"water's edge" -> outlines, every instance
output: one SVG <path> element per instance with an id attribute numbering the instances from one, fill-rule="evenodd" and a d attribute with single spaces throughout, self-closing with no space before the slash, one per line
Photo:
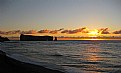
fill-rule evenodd
<path id="1" fill-rule="evenodd" d="M 54 64 L 44 63 L 44 62 L 39 62 L 39 63 L 33 60 L 29 59 L 22 55 L 19 54 L 12 54 L 11 55 L 7 53 L 4 50 L 0 49 L 0 54 L 1 56 L 5 56 L 6 58 L 9 58 L 11 62 L 12 61 L 14 64 L 18 64 L 18 65 L 21 64 L 21 65 L 25 63 L 27 65 L 27 64 L 34 65 L 34 66 L 37 66 L 37 69 L 40 66 L 40 69 L 42 67 L 46 68 L 46 69 L 53 70 L 53 71 L 57 71 L 57 73 L 60 72 L 60 73 L 68 73 L 64 71 L 64 69 L 62 69 L 60 66 L 54 65 Z M 14 62 L 15 62 L 15 63 Z M 17 62 L 17 63 L 16 62 Z"/>

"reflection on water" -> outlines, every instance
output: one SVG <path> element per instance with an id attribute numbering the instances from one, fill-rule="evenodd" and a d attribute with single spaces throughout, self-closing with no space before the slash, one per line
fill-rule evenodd
<path id="1" fill-rule="evenodd" d="M 62 67 L 69 73 L 121 73 L 121 43 L 117 41 L 63 41 L 45 42 L 36 42 L 30 41 L 32 42 L 9 42 L 2 44 L 2 42 L 0 48 L 4 48 L 5 51 L 11 54 L 15 53 L 24 55 L 31 59 L 33 59 L 37 61 L 38 62 L 46 62 L 58 65 Z"/>
<path id="2" fill-rule="evenodd" d="M 85 64 L 88 66 L 82 70 L 86 70 L 84 71 L 91 73 L 95 73 L 104 72 L 112 70 L 111 68 L 106 68 L 102 67 L 104 61 L 106 61 L 106 57 L 105 59 L 103 55 L 102 57 L 100 53 L 104 51 L 99 47 L 101 46 L 97 45 L 93 44 L 95 45 L 88 46 L 88 48 L 87 48 L 83 51 L 82 52 L 85 57 L 84 56 Z"/>
<path id="3" fill-rule="evenodd" d="M 102 50 L 99 48 L 87 48 L 87 50 L 86 48 L 84 52 L 83 50 L 85 56 L 86 55 L 88 57 L 84 58 L 86 59 L 84 60 L 91 61 L 95 62 L 100 60 L 98 53 Z"/>
<path id="4" fill-rule="evenodd" d="M 85 61 L 85 63 L 88 67 L 83 70 L 85 70 L 89 72 L 90 73 L 90 72 L 97 73 L 101 72 L 102 73 L 103 72 L 108 73 L 112 72 L 110 73 L 113 73 L 119 69 L 119 72 L 121 72 L 120 70 L 121 66 L 120 63 L 121 65 L 121 62 L 119 63 L 120 60 L 119 59 L 116 55 L 112 55 L 114 54 L 117 53 L 113 51 L 115 50 L 108 49 L 104 49 L 104 46 L 103 48 L 101 43 L 100 45 L 98 44 L 91 44 L 93 45 L 89 45 L 88 48 L 85 48 L 83 55 L 85 55 L 84 59 Z M 119 67 L 116 62 L 118 62 L 120 66 Z M 117 65 L 119 68 L 116 68 Z M 111 48 L 113 48 L 112 46 Z"/>
<path id="5" fill-rule="evenodd" d="M 121 59 L 119 59 L 116 55 L 112 55 L 116 53 L 113 52 L 115 51 L 108 48 L 106 48 L 110 46 L 108 44 L 108 46 L 104 44 L 85 44 L 87 45 L 83 45 L 83 46 L 87 46 L 85 48 L 81 49 L 81 50 L 76 51 L 76 54 L 78 54 L 72 57 L 75 59 L 79 59 L 80 61 L 80 63 L 76 63 L 66 64 L 62 66 L 66 66 L 70 68 L 71 69 L 76 70 L 74 71 L 70 71 L 73 73 L 118 73 L 118 72 L 120 73 L 121 72 L 120 68 L 121 70 Z M 119 64 L 119 65 L 116 63 L 117 61 Z M 104 49 L 103 45 L 104 46 L 105 46 L 105 49 Z M 82 47 L 82 43 L 80 46 Z"/>

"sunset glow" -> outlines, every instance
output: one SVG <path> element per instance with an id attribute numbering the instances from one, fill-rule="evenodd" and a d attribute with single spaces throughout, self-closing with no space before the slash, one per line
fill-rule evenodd
<path id="1" fill-rule="evenodd" d="M 0 73 L 36 73 L 92 73 L 121 73 L 121 0 L 0 0 L 0 62 L 1 66 Z"/>
<path id="2" fill-rule="evenodd" d="M 121 37 L 121 20 L 120 22 L 121 16 L 121 0 L 98 0 L 100 1 L 94 0 L 19 0 L 1 0 L 0 3 L 0 27 L 0 36 L 9 37 L 19 37 L 21 33 L 22 34 L 40 35 L 41 36 L 46 35 L 60 37 Z"/>
<path id="3" fill-rule="evenodd" d="M 88 35 L 89 33 L 89 37 L 97 37 L 99 35 L 99 31 L 95 29 L 96 30 L 94 30 L 89 31 Z"/>

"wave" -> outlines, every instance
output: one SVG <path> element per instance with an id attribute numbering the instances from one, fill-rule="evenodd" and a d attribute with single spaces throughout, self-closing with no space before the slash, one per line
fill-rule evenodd
<path id="1" fill-rule="evenodd" d="M 28 58 L 23 55 L 17 54 L 7 54 L 4 50 L 0 49 L 0 55 L 3 55 L 11 59 L 14 59 L 9 61 L 12 61 L 14 63 L 15 62 L 16 65 L 17 63 L 15 61 L 19 61 L 20 64 L 23 64 L 24 63 L 33 65 L 43 67 L 51 70 L 58 71 L 57 73 L 66 73 L 63 68 L 57 65 L 44 62 L 38 62 L 33 59 Z M 55 73 L 55 72 L 54 71 L 54 73 Z"/>

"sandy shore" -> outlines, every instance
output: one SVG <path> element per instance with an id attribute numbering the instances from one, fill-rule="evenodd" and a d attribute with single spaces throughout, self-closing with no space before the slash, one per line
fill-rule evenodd
<path id="1" fill-rule="evenodd" d="M 65 72 L 61 72 L 57 70 L 53 70 L 45 68 L 41 66 L 35 65 L 28 63 L 26 63 L 19 61 L 16 60 L 7 56 L 6 57 L 6 53 L 0 50 L 0 73 L 63 73 Z"/>

